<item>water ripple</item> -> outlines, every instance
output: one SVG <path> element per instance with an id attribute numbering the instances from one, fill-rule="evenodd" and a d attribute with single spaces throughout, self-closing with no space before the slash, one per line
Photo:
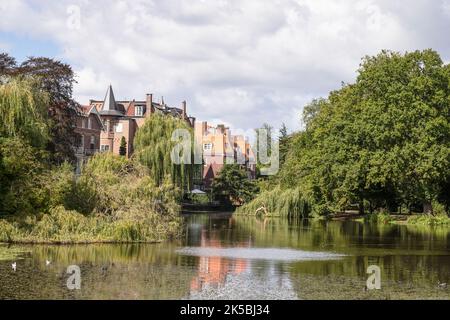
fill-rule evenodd
<path id="1" fill-rule="evenodd" d="M 181 255 L 205 257 L 220 257 L 234 259 L 263 260 L 290 261 L 305 261 L 328 260 L 339 260 L 347 255 L 324 252 L 318 252 L 289 249 L 271 248 L 225 248 L 203 247 L 186 247 L 177 250 L 176 252 Z"/>

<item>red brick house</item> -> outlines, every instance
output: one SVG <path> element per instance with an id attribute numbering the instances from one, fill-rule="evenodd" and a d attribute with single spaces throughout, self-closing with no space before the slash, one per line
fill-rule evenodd
<path id="1" fill-rule="evenodd" d="M 75 131 L 77 135 L 77 146 L 75 149 L 75 155 L 77 159 L 77 173 L 79 173 L 82 166 L 85 161 L 100 150 L 100 140 L 101 134 L 104 129 L 98 110 L 93 106 L 82 106 L 80 115 L 78 116 Z"/>
<path id="2" fill-rule="evenodd" d="M 144 124 L 145 120 L 155 114 L 163 114 L 183 119 L 193 128 L 195 123 L 195 118 L 187 116 L 186 102 L 183 102 L 181 108 L 168 107 L 162 98 L 160 103 L 153 102 L 153 94 L 147 94 L 146 100 L 140 101 L 135 100 L 121 101 L 116 101 L 113 91 L 112 86 L 109 86 L 104 100 L 91 100 L 89 105 L 98 111 L 104 129 L 101 133 L 100 138 L 100 152 L 112 152 L 119 155 L 122 137 L 124 137 L 127 144 L 126 156 L 130 157 L 133 153 L 134 149 L 134 138 L 139 128 Z"/>

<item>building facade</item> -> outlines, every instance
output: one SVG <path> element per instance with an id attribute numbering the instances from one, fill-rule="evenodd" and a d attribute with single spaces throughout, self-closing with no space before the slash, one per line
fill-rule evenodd
<path id="1" fill-rule="evenodd" d="M 98 111 L 94 106 L 81 106 L 81 112 L 78 116 L 75 131 L 77 138 L 77 142 L 75 150 L 75 154 L 77 161 L 76 171 L 79 173 L 83 164 L 87 161 L 88 158 L 96 153 L 100 151 L 100 137 L 104 129 L 103 124 Z"/>
<path id="2" fill-rule="evenodd" d="M 203 166 L 201 174 L 202 180 L 202 189 L 209 189 L 214 179 L 225 165 L 235 163 L 239 164 L 246 169 L 249 179 L 256 179 L 256 163 L 254 154 L 250 144 L 247 138 L 241 135 L 233 135 L 230 129 L 223 125 L 211 126 L 206 122 L 199 122 L 195 124 L 195 136 L 196 144 L 203 150 Z"/>
<path id="3" fill-rule="evenodd" d="M 184 119 L 193 127 L 195 123 L 195 118 L 187 116 L 187 111 L 186 102 L 183 102 L 181 108 L 175 108 L 167 106 L 162 98 L 160 103 L 153 102 L 153 94 L 147 94 L 144 101 L 131 100 L 127 101 L 116 101 L 112 86 L 109 86 L 104 100 L 90 100 L 90 106 L 98 110 L 104 129 L 101 133 L 100 138 L 100 152 L 112 152 L 115 154 L 120 154 L 120 147 L 122 138 L 125 138 L 126 144 L 126 156 L 132 156 L 134 149 L 133 141 L 137 131 L 144 123 L 146 119 L 154 114 L 163 114 Z"/>

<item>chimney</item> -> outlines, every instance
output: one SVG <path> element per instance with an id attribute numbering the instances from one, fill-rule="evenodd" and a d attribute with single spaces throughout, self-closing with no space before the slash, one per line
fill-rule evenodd
<path id="1" fill-rule="evenodd" d="M 182 111 L 183 109 L 182 117 L 183 119 L 187 119 L 187 103 L 188 102 L 184 101 L 182 103 Z"/>
<path id="2" fill-rule="evenodd" d="M 146 99 L 146 117 L 148 117 L 152 114 L 154 113 L 153 102 L 153 95 L 151 94 L 147 94 Z"/>

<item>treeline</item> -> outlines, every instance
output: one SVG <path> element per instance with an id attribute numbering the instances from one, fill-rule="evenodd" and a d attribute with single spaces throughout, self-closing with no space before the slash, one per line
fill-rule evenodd
<path id="1" fill-rule="evenodd" d="M 77 104 L 72 97 L 72 87 L 74 83 L 74 75 L 70 66 L 48 58 L 31 58 L 18 66 L 15 60 L 6 54 L 0 54 L 0 242 L 100 242 L 157 241 L 180 236 L 181 220 L 179 216 L 181 192 L 186 182 L 186 169 L 172 167 L 168 146 L 172 145 L 171 134 L 173 128 L 186 128 L 179 119 L 156 117 L 145 124 L 136 146 L 137 157 L 129 159 L 109 153 L 96 155 L 84 166 L 80 176 L 75 176 L 74 155 L 76 136 L 74 130 L 79 110 Z M 154 159 L 161 161 L 155 169 Z M 158 133 L 159 141 L 154 134 Z"/>
<path id="2" fill-rule="evenodd" d="M 270 212 L 282 208 L 286 212 L 297 212 L 301 215 L 326 215 L 352 208 L 358 209 L 361 214 L 371 212 L 423 212 L 433 215 L 449 212 L 450 197 L 450 65 L 444 63 L 437 52 L 430 50 L 402 54 L 385 50 L 376 56 L 363 58 L 355 84 L 345 84 L 338 90 L 331 92 L 328 98 L 315 100 L 305 107 L 303 117 L 304 130 L 292 135 L 282 143 L 282 148 L 287 151 L 280 173 L 265 184 L 266 191 L 241 210 L 245 212 L 253 212 L 261 207 Z"/>

